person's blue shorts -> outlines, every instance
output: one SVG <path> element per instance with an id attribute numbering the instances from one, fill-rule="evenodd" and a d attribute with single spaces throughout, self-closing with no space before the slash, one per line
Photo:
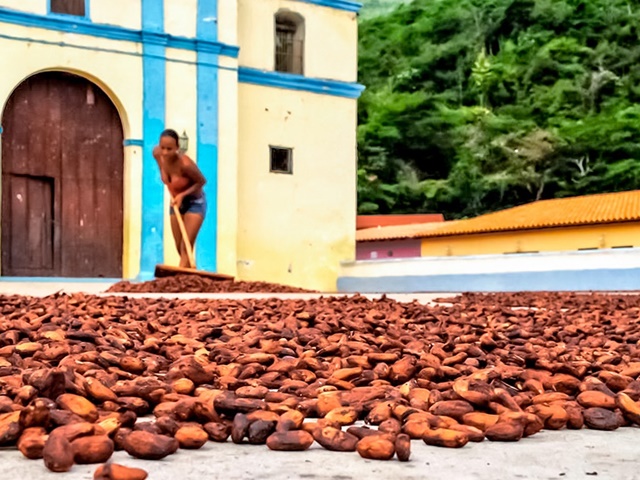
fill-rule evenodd
<path id="1" fill-rule="evenodd" d="M 206 197 L 203 191 L 200 196 L 195 196 L 189 195 L 184 198 L 181 205 L 180 210 L 181 215 L 185 215 L 187 213 L 200 214 L 203 218 L 206 216 L 207 204 Z M 170 206 L 170 215 L 174 215 L 173 207 Z"/>

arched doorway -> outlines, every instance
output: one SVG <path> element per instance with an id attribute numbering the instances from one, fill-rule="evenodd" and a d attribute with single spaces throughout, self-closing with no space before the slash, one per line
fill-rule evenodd
<path id="1" fill-rule="evenodd" d="M 114 104 L 100 88 L 83 77 L 61 72 L 46 72 L 29 77 L 14 91 L 5 108 L 2 119 L 2 276 L 122 277 L 123 216 L 123 130 L 121 120 Z"/>

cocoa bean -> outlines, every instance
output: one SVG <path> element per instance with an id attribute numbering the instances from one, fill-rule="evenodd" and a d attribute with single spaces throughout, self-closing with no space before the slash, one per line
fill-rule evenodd
<path id="1" fill-rule="evenodd" d="M 585 408 L 589 408 L 596 407 L 608 409 L 612 410 L 616 408 L 616 404 L 615 397 L 606 394 L 599 391 L 591 390 L 587 390 L 579 394 L 576 399 L 581 406 Z"/>
<path id="2" fill-rule="evenodd" d="M 115 449 L 114 442 L 105 434 L 100 436 L 87 436 L 78 438 L 70 443 L 73 450 L 75 464 L 90 464 L 106 462 L 113 454 Z"/>
<path id="3" fill-rule="evenodd" d="M 43 452 L 45 443 L 48 438 L 46 430 L 41 427 L 30 427 L 23 431 L 17 443 L 17 446 L 20 452 L 28 459 L 38 459 L 43 458 Z"/>
<path id="4" fill-rule="evenodd" d="M 595 407 L 593 408 L 588 408 L 583 411 L 584 421 L 587 427 L 591 429 L 610 431 L 619 428 L 619 420 L 615 412 L 603 408 Z"/>
<path id="5" fill-rule="evenodd" d="M 300 451 L 307 450 L 312 444 L 315 438 L 309 433 L 302 430 L 289 430 L 291 431 L 276 432 L 271 434 L 266 440 L 266 444 L 269 449 L 279 451 Z"/>
<path id="6" fill-rule="evenodd" d="M 176 452 L 179 447 L 178 441 L 174 438 L 162 435 L 155 434 L 143 431 L 133 431 L 124 438 L 123 448 L 128 454 L 134 457 L 147 460 L 159 460 Z"/>
<path id="7" fill-rule="evenodd" d="M 399 461 L 404 462 L 409 461 L 411 453 L 411 440 L 408 435 L 404 434 L 398 434 L 396 438 L 395 445 L 396 454 Z"/>
<path id="8" fill-rule="evenodd" d="M 231 432 L 231 436 L 233 443 L 240 444 L 246 436 L 249 430 L 250 422 L 246 415 L 239 413 L 234 418 Z"/>
<path id="9" fill-rule="evenodd" d="M 360 456 L 367 459 L 380 460 L 390 460 L 395 455 L 395 443 L 381 436 L 366 436 L 358 441 L 356 448 L 357 451 Z"/>
<path id="10" fill-rule="evenodd" d="M 203 425 L 204 430 L 206 431 L 208 435 L 210 440 L 218 442 L 226 442 L 229 437 L 231 433 L 231 427 L 227 425 L 219 423 L 210 422 Z"/>
<path id="11" fill-rule="evenodd" d="M 266 439 L 275 431 L 276 423 L 275 421 L 261 420 L 256 420 L 250 424 L 249 429 L 247 435 L 249 443 L 255 445 L 262 444 L 266 443 Z"/>
<path id="12" fill-rule="evenodd" d="M 469 442 L 469 437 L 466 433 L 442 428 L 436 428 L 438 429 L 428 430 L 423 433 L 422 440 L 428 445 L 451 448 L 460 448 L 465 446 Z"/>
<path id="13" fill-rule="evenodd" d="M 113 463 L 106 463 L 106 464 L 99 466 L 94 473 L 94 480 L 146 480 L 148 473 L 143 469 L 128 467 Z"/>
<path id="14" fill-rule="evenodd" d="M 359 415 L 357 410 L 352 407 L 341 407 L 330 410 L 325 416 L 326 419 L 337 423 L 343 426 L 351 425 L 357 421 Z"/>
<path id="15" fill-rule="evenodd" d="M 315 441 L 319 443 L 323 447 L 328 450 L 345 452 L 350 451 L 356 451 L 356 446 L 358 442 L 358 438 L 355 436 L 334 427 L 317 428 L 312 435 Z"/>
<path id="16" fill-rule="evenodd" d="M 442 415 L 461 420 L 464 415 L 474 411 L 473 406 L 469 402 L 462 400 L 444 400 L 436 403 L 430 407 L 429 412 L 435 415 Z"/>
<path id="17" fill-rule="evenodd" d="M 17 441 L 22 431 L 22 428 L 20 424 L 21 411 L 14 411 L 13 412 L 2 414 L 0 416 L 0 446 L 11 445 Z"/>
<path id="18" fill-rule="evenodd" d="M 523 436 L 524 432 L 524 428 L 522 424 L 518 422 L 499 422 L 485 429 L 484 436 L 491 441 L 502 441 L 506 442 L 515 441 L 519 441 Z"/>
<path id="19" fill-rule="evenodd" d="M 621 392 L 616 395 L 615 401 L 618 408 L 619 407 L 625 417 L 635 424 L 640 425 L 640 405 L 632 400 L 626 393 Z"/>
<path id="20" fill-rule="evenodd" d="M 175 438 L 178 442 L 181 449 L 199 449 L 206 443 L 210 436 L 199 426 L 192 425 L 194 426 L 181 426 L 175 433 Z"/>
<path id="21" fill-rule="evenodd" d="M 94 422 L 99 418 L 98 408 L 85 398 L 78 395 L 70 394 L 61 394 L 56 400 L 59 407 L 72 413 L 84 419 L 89 422 Z"/>
<path id="22" fill-rule="evenodd" d="M 45 466 L 50 470 L 54 472 L 66 472 L 70 470 L 74 463 L 74 453 L 70 442 L 61 434 L 53 432 L 48 437 L 45 442 L 42 454 Z"/>
<path id="23" fill-rule="evenodd" d="M 304 420 L 304 415 L 300 412 L 296 410 L 290 410 L 290 411 L 283 413 L 279 418 L 277 422 L 276 429 L 277 432 L 282 432 L 290 430 L 295 430 L 300 429 Z"/>

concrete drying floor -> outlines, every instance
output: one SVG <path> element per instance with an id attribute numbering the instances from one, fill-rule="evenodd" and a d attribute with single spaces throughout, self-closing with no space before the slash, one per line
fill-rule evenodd
<path id="1" fill-rule="evenodd" d="M 637 465 L 640 440 L 640 428 L 621 428 L 614 432 L 601 432 L 592 430 L 570 431 L 544 431 L 515 443 L 484 442 L 477 444 L 470 443 L 461 449 L 448 449 L 428 446 L 420 441 L 412 441 L 412 455 L 409 462 L 403 463 L 394 460 L 386 462 L 363 460 L 356 452 L 346 453 L 328 452 L 315 443 L 307 452 L 272 452 L 265 446 L 235 445 L 229 441 L 223 444 L 208 442 L 201 450 L 189 451 L 181 450 L 176 454 L 157 462 L 134 459 L 124 452 L 117 452 L 113 457 L 113 461 L 124 465 L 143 468 L 149 472 L 149 480 L 214 480 L 258 479 L 269 480 L 298 479 L 362 480 L 417 479 L 473 480 L 550 479 L 583 479 L 640 480 L 640 469 Z M 0 449 L 0 480 L 27 479 L 47 480 L 51 479 L 92 480 L 96 465 L 75 465 L 70 472 L 61 474 L 48 471 L 42 461 L 28 461 L 16 449 Z M 0 294 L 22 294 L 43 296 L 60 291 L 70 292 L 101 293 L 111 284 L 87 283 L 70 284 L 44 283 L 18 283 L 0 282 Z M 260 295 L 190 294 L 171 295 L 165 296 L 185 298 L 252 298 Z M 426 303 L 449 294 L 431 295 L 388 295 L 400 301 L 417 300 Z M 293 298 L 311 298 L 319 295 L 297 294 L 269 294 L 268 297 Z M 153 298 L 161 295 L 145 295 Z M 128 294 L 132 297 L 144 296 Z"/>

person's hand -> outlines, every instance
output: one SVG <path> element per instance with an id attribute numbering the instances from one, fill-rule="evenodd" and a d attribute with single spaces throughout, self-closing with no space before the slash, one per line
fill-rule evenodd
<path id="1" fill-rule="evenodd" d="M 181 206 L 184 196 L 180 194 L 179 194 L 174 197 L 173 196 L 172 205 L 173 206 L 175 205 L 179 210 Z"/>

